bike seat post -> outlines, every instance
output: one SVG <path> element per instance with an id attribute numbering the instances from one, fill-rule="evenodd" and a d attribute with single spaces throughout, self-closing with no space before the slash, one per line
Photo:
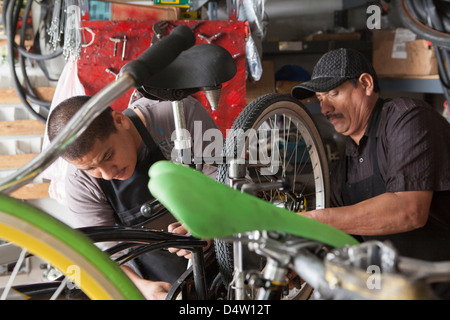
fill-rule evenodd
<path id="1" fill-rule="evenodd" d="M 243 265 L 243 254 L 242 256 L 243 245 L 240 240 L 234 240 L 233 243 L 233 250 L 234 272 L 235 296 L 235 300 L 245 300 L 244 268 Z M 238 159 L 232 159 L 229 164 L 229 183 L 231 188 L 237 185 L 241 182 L 245 181 L 245 177 L 246 171 L 245 163 L 239 162 Z M 241 233 L 236 235 L 238 239 L 242 237 Z"/>
<path id="2" fill-rule="evenodd" d="M 229 181 L 229 186 L 233 188 L 239 188 L 242 183 L 246 182 L 246 169 L 245 160 L 243 159 L 231 159 L 229 162 L 229 171 L 228 175 Z"/>
<path id="3" fill-rule="evenodd" d="M 245 300 L 245 290 L 244 277 L 243 258 L 242 254 L 243 246 L 241 241 L 235 240 L 233 243 L 233 252 L 234 272 L 235 300 Z M 241 238 L 241 234 L 237 234 L 236 237 Z"/>
<path id="4" fill-rule="evenodd" d="M 184 164 L 191 164 L 191 139 L 190 134 L 186 127 L 186 124 L 183 101 L 176 101 L 172 101 L 172 105 L 175 127 L 176 140 L 174 142 L 178 155 L 177 162 Z"/>

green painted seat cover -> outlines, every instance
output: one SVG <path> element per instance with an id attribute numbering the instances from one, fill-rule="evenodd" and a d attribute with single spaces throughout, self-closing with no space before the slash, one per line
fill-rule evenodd
<path id="1" fill-rule="evenodd" d="M 347 245 L 353 245 L 358 243 L 353 237 L 337 229 L 309 218 L 304 217 L 283 208 L 279 208 L 268 202 L 233 189 L 216 181 L 209 177 L 191 168 L 165 161 L 161 161 L 154 164 L 150 169 L 149 173 L 150 177 L 149 186 L 150 191 L 174 216 L 177 220 L 184 224 L 188 230 L 193 236 L 204 239 L 221 238 L 250 231 L 261 230 L 284 232 L 320 242 L 335 247 L 341 247 Z"/>

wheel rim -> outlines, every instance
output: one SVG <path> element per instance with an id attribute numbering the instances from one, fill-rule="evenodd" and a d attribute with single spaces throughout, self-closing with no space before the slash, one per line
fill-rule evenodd
<path id="1" fill-rule="evenodd" d="M 2 217 L 0 224 L 0 234 L 2 239 L 27 249 L 31 253 L 47 261 L 51 261 L 52 265 L 67 275 L 72 270 L 71 280 L 78 286 L 92 299 L 104 300 L 113 299 L 123 299 L 124 297 L 107 281 L 79 255 L 69 248 L 64 243 L 53 238 L 51 240 L 52 244 L 51 246 L 38 239 L 50 239 L 49 235 L 44 233 L 39 229 L 29 225 L 25 227 L 23 221 L 13 221 L 14 217 L 8 216 L 7 218 Z M 23 226 L 26 232 L 10 227 L 11 223 Z"/>
<path id="2" fill-rule="evenodd" d="M 276 205 L 292 209 L 294 202 L 304 201 L 303 207 L 296 211 L 304 211 L 314 209 L 324 208 L 326 204 L 324 174 L 323 169 L 324 165 L 321 161 L 317 148 L 317 144 L 308 128 L 310 127 L 304 121 L 299 114 L 290 108 L 286 107 L 286 102 L 279 102 L 274 104 L 263 113 L 256 122 L 252 129 L 266 131 L 263 135 L 263 140 L 270 136 L 271 141 L 262 141 L 258 136 L 258 143 L 269 145 L 270 151 L 278 147 L 281 168 L 273 175 L 261 174 L 261 168 L 267 173 L 272 169 L 253 166 L 250 170 L 250 176 L 254 182 L 263 182 L 287 177 L 291 179 L 291 187 L 290 194 L 276 190 L 266 191 L 258 196 Z M 242 157 L 248 158 L 255 154 L 255 150 L 249 150 L 249 139 L 247 139 L 245 153 Z M 274 136 L 279 141 L 273 141 Z M 292 200 L 292 195 L 298 198 Z M 267 163 L 267 158 L 262 160 Z M 269 136 L 268 130 L 272 132 Z"/>
<path id="3" fill-rule="evenodd" d="M 92 299 L 143 299 L 142 295 L 131 281 L 109 257 L 94 246 L 90 240 L 77 231 L 72 229 L 40 210 L 17 200 L 0 194 L 0 238 L 20 247 L 46 261 L 70 278 Z"/>
<path id="4" fill-rule="evenodd" d="M 245 159 L 248 140 L 243 130 L 274 127 L 276 115 L 285 115 L 284 122 L 293 122 L 295 130 L 288 132 L 290 137 L 297 137 L 297 131 L 303 138 L 298 140 L 304 142 L 304 150 L 308 151 L 308 158 L 312 159 L 311 173 L 306 181 L 312 181 L 313 185 L 308 189 L 312 191 L 305 191 L 299 184 L 294 195 L 301 195 L 300 199 L 306 200 L 305 206 L 300 210 L 292 211 L 301 211 L 317 209 L 326 207 L 329 202 L 329 186 L 328 163 L 326 154 L 319 131 L 307 109 L 297 100 L 290 96 L 275 93 L 262 96 L 255 100 L 247 106 L 235 121 L 231 130 L 227 135 L 227 144 L 224 149 L 224 156 L 232 158 Z M 234 260 L 232 244 L 216 238 L 215 242 L 216 254 L 224 283 L 228 285 L 233 281 Z M 279 193 L 275 196 L 266 193 L 265 195 L 258 194 L 261 198 L 277 206 L 292 210 L 292 200 L 289 204 L 284 193 Z M 218 170 L 217 180 L 222 183 L 231 184 L 236 183 L 229 179 L 229 169 L 228 165 L 221 165 Z M 249 173 L 247 165 L 247 175 L 245 180 L 250 180 L 254 183 L 263 182 L 268 180 L 259 180 L 257 173 Z M 242 182 L 238 181 L 233 187 L 240 187 Z M 298 145 L 294 140 L 294 147 L 290 150 L 296 150 Z M 289 145 L 289 138 L 282 148 Z M 254 165 L 250 170 L 259 170 Z M 310 144 L 314 147 L 306 149 Z M 282 175 L 273 178 L 279 179 Z M 300 161 L 300 157 L 294 158 Z M 239 143 L 244 144 L 243 148 Z M 238 145 L 235 149 L 236 141 Z"/>

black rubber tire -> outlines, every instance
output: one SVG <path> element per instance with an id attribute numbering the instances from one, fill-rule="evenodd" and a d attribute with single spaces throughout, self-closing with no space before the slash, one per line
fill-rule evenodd
<path id="1" fill-rule="evenodd" d="M 401 20 L 405 27 L 409 29 L 421 37 L 432 42 L 436 45 L 446 48 L 450 48 L 450 34 L 433 29 L 429 27 L 422 22 L 417 19 L 411 11 L 410 6 L 407 0 L 400 0 L 396 1 L 397 11 Z"/>

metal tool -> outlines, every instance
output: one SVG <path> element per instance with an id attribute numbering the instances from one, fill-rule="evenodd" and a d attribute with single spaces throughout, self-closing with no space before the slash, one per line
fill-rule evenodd
<path id="1" fill-rule="evenodd" d="M 177 27 L 167 21 L 159 21 L 153 25 L 152 29 L 154 33 L 152 40 L 152 44 L 153 43 L 161 39 L 164 35 L 164 34 L 169 27 L 173 28 Z M 194 31 L 197 27 L 204 23 L 203 22 L 200 22 L 189 28 Z"/>
<path id="2" fill-rule="evenodd" d="M 123 61 L 125 57 L 126 46 L 127 40 L 127 36 L 124 36 L 123 41 L 122 56 L 121 60 Z"/>
<path id="3" fill-rule="evenodd" d="M 106 72 L 111 74 L 115 76 L 116 80 L 117 80 L 117 79 L 119 75 L 120 74 L 117 74 L 110 69 L 108 68 L 104 70 L 106 71 Z"/>
<path id="4" fill-rule="evenodd" d="M 209 44 L 210 44 L 222 35 L 223 34 L 219 32 L 219 33 L 216 34 L 210 37 L 204 36 L 206 35 L 198 34 L 198 37 L 203 39 Z"/>
<path id="5" fill-rule="evenodd" d="M 153 25 L 152 29 L 154 33 L 154 38 L 152 39 L 152 43 L 153 43 L 159 40 L 163 37 L 165 31 L 169 25 L 170 24 L 166 21 L 159 21 Z"/>
<path id="6" fill-rule="evenodd" d="M 192 26 L 190 29 L 193 31 L 199 26 L 204 23 L 202 22 L 204 21 L 200 22 Z"/>
<path id="7" fill-rule="evenodd" d="M 118 38 L 112 37 L 110 37 L 110 41 L 113 41 L 114 43 L 114 51 L 113 56 L 116 56 L 117 50 L 117 44 L 121 41 L 123 40 Z"/>

